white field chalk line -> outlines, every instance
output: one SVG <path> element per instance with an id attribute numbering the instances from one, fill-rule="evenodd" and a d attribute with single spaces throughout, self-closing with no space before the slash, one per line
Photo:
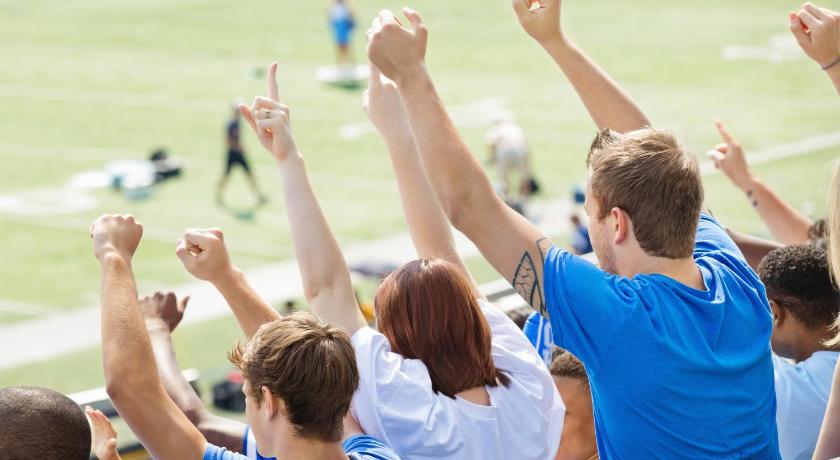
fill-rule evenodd
<path id="1" fill-rule="evenodd" d="M 36 361 L 45 360 L 98 345 L 100 336 L 99 307 L 86 307 L 79 309 L 53 313 L 31 321 L 22 322 L 0 327 L 0 349 L 10 349 L 16 346 L 17 353 L 0 353 L 0 370 L 19 366 Z M 294 258 L 279 263 L 253 269 L 248 272 L 248 276 L 254 287 L 268 302 L 273 303 L 301 296 L 300 277 Z M 188 309 L 183 324 L 191 324 L 231 314 L 224 300 L 208 283 L 194 282 L 172 288 L 178 295 L 191 294 L 194 306 Z M 413 247 L 407 234 L 403 233 L 390 238 L 349 246 L 344 252 L 349 264 L 379 260 L 387 253 L 392 260 L 409 260 L 415 257 Z M 840 144 L 840 132 L 809 138 L 760 151 L 750 156 L 751 161 L 764 163 L 807 154 L 835 146 Z M 533 209 L 547 220 L 553 220 L 539 226 L 546 235 L 555 235 L 567 228 L 566 217 L 570 208 L 565 199 L 551 202 L 534 203 Z M 459 252 L 465 257 L 479 254 L 475 246 L 459 233 L 455 232 Z M 701 169 L 704 175 L 716 171 L 707 164 Z"/>

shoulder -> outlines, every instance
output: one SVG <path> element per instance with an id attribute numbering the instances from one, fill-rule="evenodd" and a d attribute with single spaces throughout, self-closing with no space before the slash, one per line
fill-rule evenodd
<path id="1" fill-rule="evenodd" d="M 355 435 L 346 439 L 343 444 L 344 451 L 349 455 L 351 459 L 368 460 L 399 460 L 400 457 L 388 446 L 381 441 L 373 437 L 366 435 Z"/>
<path id="2" fill-rule="evenodd" d="M 240 454 L 228 451 L 227 449 L 213 445 L 208 443 L 202 460 L 248 460 L 248 458 Z"/>

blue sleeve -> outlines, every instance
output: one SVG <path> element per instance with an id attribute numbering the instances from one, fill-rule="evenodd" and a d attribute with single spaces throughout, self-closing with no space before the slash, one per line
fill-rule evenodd
<path id="1" fill-rule="evenodd" d="M 381 441 L 373 437 L 366 435 L 354 435 L 346 439 L 343 444 L 343 448 L 346 454 L 353 458 L 365 460 L 400 460 L 400 457 L 389 447 Z"/>
<path id="2" fill-rule="evenodd" d="M 202 460 L 248 460 L 247 457 L 240 454 L 228 451 L 224 448 L 219 447 L 208 443 L 207 447 Z"/>
<path id="3" fill-rule="evenodd" d="M 549 250 L 544 265 L 544 284 L 545 300 L 555 344 L 571 352 L 585 364 L 588 372 L 596 373 L 600 364 L 615 336 L 638 304 L 638 295 L 628 278 L 608 274 L 583 258 L 575 256 L 553 245 Z"/>
<path id="4" fill-rule="evenodd" d="M 720 223 L 713 217 L 705 213 L 701 212 L 696 234 L 694 253 L 695 258 L 717 251 L 726 251 L 740 259 L 744 259 L 742 253 Z"/>
<path id="5" fill-rule="evenodd" d="M 537 312 L 533 312 L 527 319 L 524 327 L 523 332 L 528 339 L 535 348 L 542 359 L 549 365 L 551 361 L 552 347 L 553 342 L 550 322 Z"/>

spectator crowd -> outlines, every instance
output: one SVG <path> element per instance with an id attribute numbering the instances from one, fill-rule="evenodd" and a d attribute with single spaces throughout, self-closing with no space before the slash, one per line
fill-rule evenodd
<path id="1" fill-rule="evenodd" d="M 213 285 L 227 301 L 247 340 L 233 346 L 227 357 L 243 375 L 246 424 L 208 412 L 181 372 L 170 339 L 190 301 L 164 292 L 139 299 L 131 262 L 143 236 L 143 225 L 130 215 L 103 215 L 90 226 L 94 254 L 101 266 L 102 359 L 107 392 L 120 416 L 152 456 L 163 460 L 302 459 L 581 459 L 600 458 L 782 459 L 840 457 L 840 291 L 840 166 L 835 165 L 825 221 L 814 222 L 788 204 L 752 171 L 743 148 L 720 120 L 716 122 L 723 142 L 707 152 L 710 159 L 740 191 L 772 233 L 772 242 L 728 228 L 706 209 L 698 160 L 666 128 L 654 126 L 633 98 L 563 32 L 560 0 L 513 0 L 513 9 L 524 31 L 555 61 L 586 107 L 598 133 L 590 146 L 581 146 L 589 172 L 585 204 L 588 229 L 575 217 L 576 253 L 594 249 L 597 264 L 556 246 L 528 220 L 505 204 L 454 126 L 425 63 L 428 31 L 419 12 L 404 8 L 404 19 L 382 10 L 367 32 L 370 81 L 362 106 L 387 147 L 417 258 L 388 275 L 374 297 L 375 324 L 369 324 L 360 309 L 346 262 L 312 188 L 292 130 L 292 114 L 279 98 L 275 63 L 268 69 L 266 93 L 238 111 L 277 163 L 289 225 L 309 311 L 282 315 L 259 297 L 229 256 L 221 229 L 187 229 L 174 251 L 190 274 Z M 115 432 L 101 411 L 80 408 L 65 396 L 44 388 L 16 387 L 0 389 L 0 458 L 87 459 L 91 451 L 101 460 L 119 458 Z M 840 94 L 840 13 L 808 3 L 789 15 L 789 29 L 806 55 L 822 68 Z M 455 249 L 451 226 L 464 233 L 534 311 L 523 330 L 484 297 Z"/>

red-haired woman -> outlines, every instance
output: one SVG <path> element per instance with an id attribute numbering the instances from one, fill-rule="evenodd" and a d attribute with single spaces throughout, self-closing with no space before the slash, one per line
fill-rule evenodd
<path id="1" fill-rule="evenodd" d="M 360 385 L 351 408 L 365 432 L 390 444 L 398 454 L 407 459 L 445 458 L 450 459 L 552 459 L 558 447 L 565 409 L 544 362 L 514 323 L 482 298 L 455 249 L 450 227 L 427 182 L 396 86 L 380 77 L 378 70 L 372 67 L 370 88 L 365 94 L 365 108 L 388 146 L 411 236 L 420 259 L 406 264 L 387 277 L 374 299 L 379 332 L 368 327 L 358 307 L 346 263 L 309 184 L 301 156 L 292 137 L 288 121 L 288 109 L 274 99 L 258 98 L 245 115 L 265 147 L 275 156 L 280 167 L 289 222 L 306 297 L 314 313 L 323 320 L 345 329 L 352 337 L 360 373 Z M 242 323 L 243 307 L 233 308 Z"/>

